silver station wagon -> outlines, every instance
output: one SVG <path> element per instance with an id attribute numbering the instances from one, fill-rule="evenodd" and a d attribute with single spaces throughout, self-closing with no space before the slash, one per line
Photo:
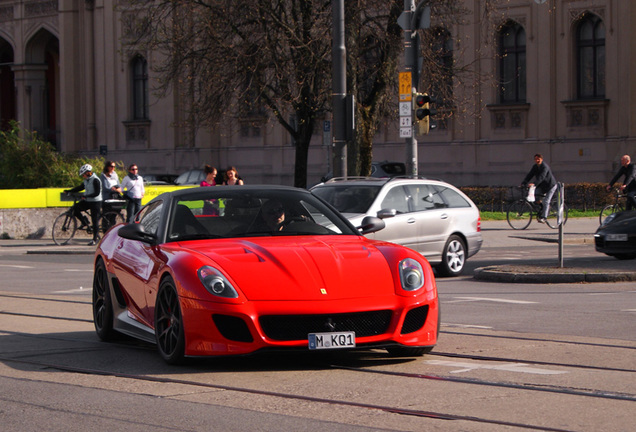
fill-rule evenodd
<path id="1" fill-rule="evenodd" d="M 370 238 L 387 241 L 403 245 L 420 252 L 435 268 L 440 276 L 457 276 L 463 271 L 467 259 L 479 251 L 483 242 L 481 231 L 479 210 L 471 200 L 457 188 L 445 182 L 431 179 L 394 177 L 389 179 L 367 178 L 335 178 L 312 187 L 311 192 L 329 203 L 351 221 L 354 226 L 359 226 L 364 216 L 377 216 L 385 221 L 386 228 L 366 236 Z"/>

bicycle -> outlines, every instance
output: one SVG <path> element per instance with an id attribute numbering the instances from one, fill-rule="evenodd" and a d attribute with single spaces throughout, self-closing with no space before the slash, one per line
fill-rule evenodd
<path id="1" fill-rule="evenodd" d="M 88 240 L 93 238 L 93 227 L 90 223 L 84 226 L 79 223 L 77 218 L 74 213 L 74 209 L 82 195 L 72 194 L 74 202 L 70 208 L 58 216 L 53 223 L 52 234 L 53 241 L 58 245 L 67 245 L 72 239 L 81 237 L 81 240 Z M 104 209 L 98 220 L 98 236 L 99 238 L 113 226 L 124 221 L 122 210 L 125 206 L 126 200 L 106 200 L 103 205 Z M 83 210 L 82 215 L 91 221 L 90 216 L 87 210 Z M 62 193 L 62 200 L 64 200 L 66 194 Z"/>
<path id="2" fill-rule="evenodd" d="M 507 209 L 507 220 L 510 227 L 516 230 L 521 230 L 526 229 L 530 224 L 534 215 L 538 218 L 542 212 L 543 206 L 540 200 L 546 195 L 535 194 L 535 201 L 528 201 L 527 197 L 528 191 L 528 187 L 518 187 L 515 189 L 521 189 L 522 197 L 510 203 Z M 558 227 L 557 219 L 558 215 L 558 211 L 557 192 L 552 197 L 550 204 L 550 209 L 545 223 L 551 228 L 554 229 Z M 563 224 L 566 223 L 568 216 L 568 207 L 564 203 L 563 218 Z"/>
<path id="3" fill-rule="evenodd" d="M 614 190 L 615 202 L 612 204 L 606 205 L 601 211 L 599 215 L 599 224 L 602 225 L 605 219 L 611 214 L 620 212 L 625 210 L 626 206 L 625 204 L 627 196 L 622 193 L 620 188 L 613 188 Z"/>

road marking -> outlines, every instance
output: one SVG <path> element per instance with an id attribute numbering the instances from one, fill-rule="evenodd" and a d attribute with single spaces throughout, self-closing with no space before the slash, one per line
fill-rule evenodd
<path id="1" fill-rule="evenodd" d="M 0 267 L 6 267 L 22 269 L 31 269 L 36 267 L 31 266 L 13 265 L 0 265 Z"/>
<path id="2" fill-rule="evenodd" d="M 531 367 L 523 363 L 508 363 L 497 365 L 489 363 L 456 362 L 455 361 L 437 360 L 427 360 L 427 364 L 450 367 L 457 368 L 461 368 L 450 372 L 451 373 L 461 373 L 468 372 L 479 369 L 497 370 L 510 372 L 536 374 L 543 375 L 552 375 L 569 373 L 566 371 L 557 371 Z"/>
<path id="3" fill-rule="evenodd" d="M 627 310 L 622 310 L 622 312 L 636 312 L 636 309 L 625 309 Z"/>
<path id="4" fill-rule="evenodd" d="M 485 301 L 496 302 L 500 303 L 523 304 L 535 304 L 539 302 L 515 300 L 504 299 L 494 298 L 468 297 L 454 297 L 460 300 L 444 302 L 447 303 L 468 302 Z"/>
<path id="5" fill-rule="evenodd" d="M 486 329 L 492 329 L 493 327 L 488 326 L 472 325 L 456 324 L 442 323 L 441 326 L 444 327 L 466 328 Z"/>
<path id="6" fill-rule="evenodd" d="M 69 272 L 91 272 L 92 274 L 93 270 L 91 269 L 88 270 L 84 269 L 64 269 L 64 271 Z"/>
<path id="7" fill-rule="evenodd" d="M 84 288 L 80 286 L 79 288 L 69 290 L 59 291 L 55 291 L 52 293 L 57 294 L 62 294 L 81 293 L 87 292 L 90 290 Z"/>

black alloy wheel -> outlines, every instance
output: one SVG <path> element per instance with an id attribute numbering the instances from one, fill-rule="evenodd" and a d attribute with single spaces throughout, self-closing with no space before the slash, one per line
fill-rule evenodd
<path id="1" fill-rule="evenodd" d="M 155 308 L 155 335 L 158 348 L 163 359 L 169 364 L 179 364 L 183 362 L 185 355 L 185 337 L 180 304 L 175 285 L 173 280 L 168 276 L 161 282 L 157 296 Z"/>
<path id="2" fill-rule="evenodd" d="M 113 308 L 111 300 L 110 290 L 108 280 L 108 274 L 103 260 L 100 258 L 95 267 L 93 280 L 92 303 L 94 324 L 98 337 L 102 340 L 107 341 L 115 339 L 115 332 L 113 328 Z"/>

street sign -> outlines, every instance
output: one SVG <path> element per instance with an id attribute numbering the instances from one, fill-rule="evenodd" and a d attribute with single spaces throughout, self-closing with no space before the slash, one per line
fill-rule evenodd
<path id="1" fill-rule="evenodd" d="M 411 102 L 400 102 L 399 105 L 399 115 L 400 117 L 405 116 L 411 116 L 412 114 L 412 106 Z"/>
<path id="2" fill-rule="evenodd" d="M 410 116 L 406 117 L 400 117 L 400 127 L 408 127 L 412 126 L 412 117 Z"/>
<path id="3" fill-rule="evenodd" d="M 411 138 L 412 136 L 412 127 L 400 127 L 400 138 Z"/>
<path id="4" fill-rule="evenodd" d="M 399 98 L 400 102 L 407 101 L 412 101 L 412 76 L 411 72 L 399 72 Z"/>

